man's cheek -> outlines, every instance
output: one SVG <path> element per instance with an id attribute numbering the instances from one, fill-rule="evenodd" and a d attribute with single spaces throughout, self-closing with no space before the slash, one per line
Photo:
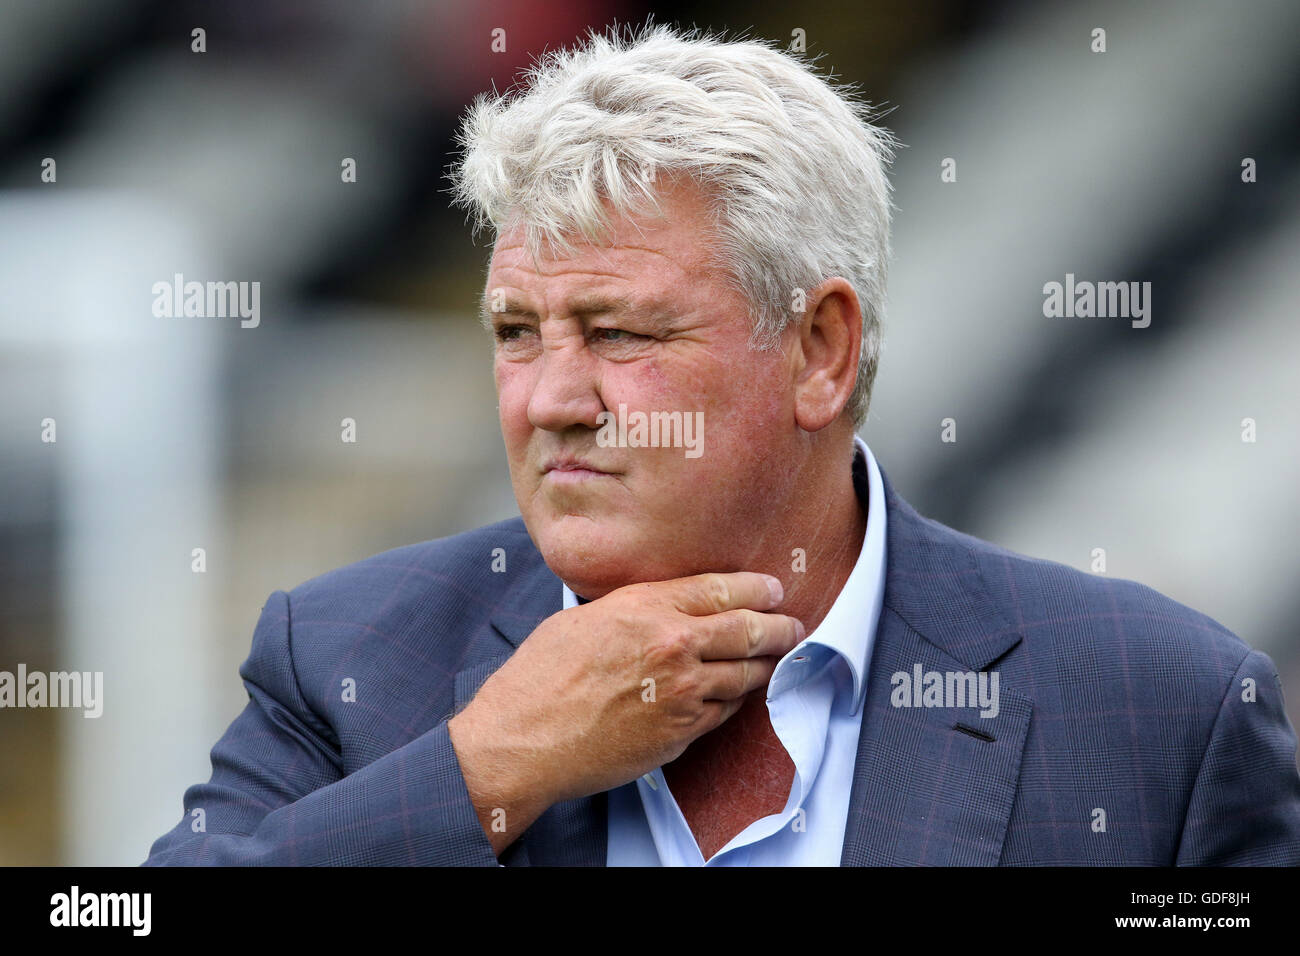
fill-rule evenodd
<path id="1" fill-rule="evenodd" d="M 506 397 L 514 380 L 514 376 L 509 364 L 504 362 L 498 357 L 494 362 L 493 372 L 495 385 L 498 399 L 504 403 Z"/>
<path id="2" fill-rule="evenodd" d="M 528 429 L 527 412 L 529 397 L 527 383 L 521 369 L 512 366 L 508 363 L 498 362 L 494 371 L 495 376 L 499 415 L 504 430 L 527 433 Z"/>

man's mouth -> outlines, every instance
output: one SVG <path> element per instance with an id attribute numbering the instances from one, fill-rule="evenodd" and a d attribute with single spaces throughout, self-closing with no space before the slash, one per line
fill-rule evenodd
<path id="1" fill-rule="evenodd" d="M 613 473 L 605 470 L 586 460 L 574 457 L 563 456 L 552 458 L 545 462 L 542 469 L 543 475 L 556 482 L 563 483 L 581 482 L 603 477 L 612 477 Z"/>

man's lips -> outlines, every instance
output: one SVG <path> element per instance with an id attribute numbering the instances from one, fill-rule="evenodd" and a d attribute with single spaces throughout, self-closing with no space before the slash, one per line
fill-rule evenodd
<path id="1" fill-rule="evenodd" d="M 543 474 L 555 481 L 567 482 L 580 481 L 600 477 L 611 477 L 614 473 L 605 470 L 590 462 L 577 458 L 563 457 L 551 459 L 544 463 L 542 470 Z"/>

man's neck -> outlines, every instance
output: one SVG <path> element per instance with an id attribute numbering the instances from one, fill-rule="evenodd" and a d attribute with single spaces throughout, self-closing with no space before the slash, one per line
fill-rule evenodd
<path id="1" fill-rule="evenodd" d="M 838 452 L 829 467 L 805 469 L 805 473 L 822 475 L 819 481 L 797 483 L 795 497 L 775 527 L 765 529 L 758 541 L 754 559 L 742 569 L 776 575 L 784 584 L 785 600 L 777 611 L 800 619 L 809 634 L 821 624 L 850 576 L 860 556 L 867 522 L 867 501 L 859 498 L 854 483 L 850 457 Z"/>
<path id="2" fill-rule="evenodd" d="M 665 778 L 706 860 L 754 820 L 780 811 L 787 801 L 796 768 L 771 724 L 764 687 L 751 693 L 736 714 L 720 726 L 693 741 L 678 758 L 663 767 Z M 825 482 L 797 484 L 800 503 L 776 528 L 762 529 L 757 557 L 746 569 L 773 574 L 784 582 L 786 598 L 778 612 L 799 618 L 810 634 L 821 624 L 847 581 L 861 553 L 867 518 L 866 502 L 858 500 L 849 459 L 842 466 L 821 469 Z M 795 570 L 802 563 L 790 553 L 797 548 L 804 549 L 803 571 Z"/>
<path id="3" fill-rule="evenodd" d="M 779 611 L 802 620 L 809 634 L 821 624 L 846 583 L 860 556 L 867 520 L 867 509 L 854 492 L 851 479 L 847 479 L 847 494 L 840 497 L 835 507 L 824 512 L 826 518 L 807 553 L 808 566 L 804 573 L 789 571 L 779 576 L 785 586 L 786 598 Z"/>

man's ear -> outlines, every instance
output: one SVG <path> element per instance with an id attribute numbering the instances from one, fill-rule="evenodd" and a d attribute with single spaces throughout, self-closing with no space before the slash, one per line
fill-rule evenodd
<path id="1" fill-rule="evenodd" d="M 798 324 L 797 346 L 800 361 L 796 362 L 795 395 L 795 413 L 798 426 L 814 433 L 835 421 L 848 403 L 855 385 L 862 340 L 862 315 L 858 298 L 851 284 L 840 276 L 825 280 L 808 294 L 806 312 Z"/>

